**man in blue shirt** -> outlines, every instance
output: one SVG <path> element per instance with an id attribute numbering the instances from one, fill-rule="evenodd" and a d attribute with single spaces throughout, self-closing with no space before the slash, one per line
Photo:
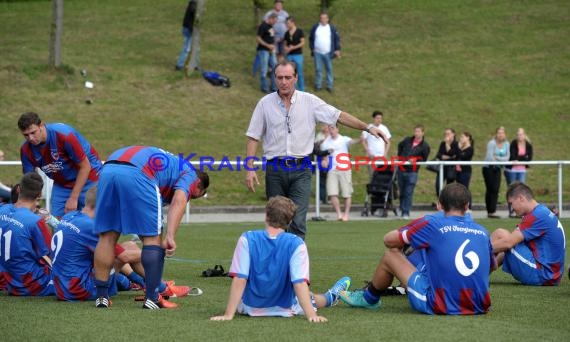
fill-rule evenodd
<path id="1" fill-rule="evenodd" d="M 49 245 L 51 237 L 49 230 L 43 218 L 33 212 L 37 206 L 37 201 L 40 196 L 43 185 L 42 179 L 36 172 L 25 173 L 20 183 L 20 190 L 17 202 L 13 204 L 7 204 L 0 206 L 0 270 L 5 278 L 8 294 L 15 296 L 48 296 L 54 294 L 50 272 L 51 263 Z"/>
<path id="2" fill-rule="evenodd" d="M 97 152 L 89 142 L 71 126 L 62 123 L 44 124 L 35 112 L 28 112 L 21 115 L 17 125 L 27 141 L 22 144 L 20 149 L 23 173 L 33 171 L 38 166 L 54 183 L 51 200 L 51 213 L 57 217 L 61 217 L 67 212 L 80 209 L 84 206 L 84 200 L 85 192 L 97 182 L 100 169 L 102 164 Z"/>
<path id="3" fill-rule="evenodd" d="M 488 313 L 491 303 L 489 291 L 489 273 L 497 267 L 487 230 L 473 221 L 470 215 L 465 214 L 469 204 L 470 195 L 469 190 L 459 183 L 453 183 L 446 186 L 440 194 L 439 201 L 444 213 L 424 216 L 397 230 L 393 230 L 384 236 L 384 243 L 388 249 L 384 254 L 377 268 L 372 281 L 364 291 L 348 292 L 341 292 L 340 298 L 351 306 L 375 309 L 380 308 L 380 293 L 389 287 L 395 277 L 406 287 L 410 304 L 416 311 L 427 314 L 464 315 Z M 411 245 L 421 257 L 417 265 L 412 264 L 406 257 L 401 249 L 407 245 Z"/>
<path id="4" fill-rule="evenodd" d="M 515 182 L 510 185 L 507 192 L 507 200 L 516 214 L 521 217 L 522 221 L 513 232 L 500 228 L 495 230 L 491 236 L 494 250 L 497 256 L 498 263 L 503 265 L 503 270 L 525 285 L 558 285 L 563 277 L 565 252 L 565 237 L 563 227 L 556 215 L 544 205 L 537 202 L 531 189 L 523 183 Z"/>
<path id="5" fill-rule="evenodd" d="M 145 271 L 146 295 L 143 308 L 149 309 L 172 308 L 178 306 L 163 298 L 158 291 L 162 276 L 165 255 L 172 256 L 176 249 L 175 235 L 185 210 L 186 204 L 190 199 L 203 197 L 209 184 L 208 174 L 196 170 L 188 163 L 182 161 L 171 153 L 156 147 L 142 146 L 129 146 L 119 149 L 111 154 L 101 172 L 96 203 L 95 230 L 100 236 L 95 252 L 95 273 L 97 293 L 96 307 L 107 308 L 110 304 L 108 297 L 108 285 L 109 272 L 113 265 L 114 259 L 113 249 L 121 234 L 138 234 L 143 242 L 141 261 Z M 167 228 L 164 241 L 161 237 L 162 231 L 162 204 L 170 204 L 167 219 Z"/>

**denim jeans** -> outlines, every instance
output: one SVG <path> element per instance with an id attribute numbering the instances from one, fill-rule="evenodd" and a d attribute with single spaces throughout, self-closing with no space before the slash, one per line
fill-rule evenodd
<path id="1" fill-rule="evenodd" d="M 315 89 L 321 89 L 322 81 L 322 77 L 323 65 L 326 70 L 327 76 L 327 82 L 326 87 L 329 89 L 333 89 L 333 73 L 332 60 L 329 54 L 324 54 L 314 53 L 315 70 L 316 74 L 315 81 Z"/>
<path id="2" fill-rule="evenodd" d="M 301 91 L 304 91 L 304 80 L 303 65 L 304 59 L 302 54 L 294 54 L 290 55 L 287 55 L 287 60 L 295 63 L 297 67 L 297 73 L 298 79 L 296 88 Z"/>
<path id="3" fill-rule="evenodd" d="M 526 171 L 513 171 L 506 169 L 505 169 L 504 173 L 506 178 L 507 184 L 508 185 L 516 181 L 517 182 L 525 183 L 526 177 Z"/>
<path id="4" fill-rule="evenodd" d="M 413 195 L 414 189 L 417 182 L 418 176 L 418 172 L 398 172 L 398 185 L 400 189 L 400 208 L 402 216 L 409 216 L 412 205 Z"/>
<path id="5" fill-rule="evenodd" d="M 276 89 L 275 77 L 274 70 L 277 63 L 275 54 L 271 53 L 266 50 L 260 50 L 256 52 L 259 57 L 260 67 L 260 85 L 261 91 L 268 93 L 270 91 L 275 91 Z M 267 74 L 270 67 L 271 69 L 270 77 L 271 83 L 268 87 L 267 80 Z"/>
<path id="6" fill-rule="evenodd" d="M 191 49 L 191 42 L 192 38 L 191 33 L 189 29 L 183 26 L 182 30 L 182 34 L 184 38 L 184 40 L 181 53 L 180 54 L 177 62 L 176 67 L 180 69 L 184 67 L 185 62 Z"/>
<path id="7" fill-rule="evenodd" d="M 266 195 L 268 199 L 272 197 L 280 195 L 291 199 L 296 204 L 297 208 L 296 214 L 292 222 L 289 227 L 288 232 L 292 233 L 304 239 L 306 232 L 306 219 L 311 191 L 312 172 L 310 168 L 297 169 L 294 171 L 288 171 L 281 167 L 274 168 L 272 167 L 267 167 L 265 176 L 266 184 Z"/>

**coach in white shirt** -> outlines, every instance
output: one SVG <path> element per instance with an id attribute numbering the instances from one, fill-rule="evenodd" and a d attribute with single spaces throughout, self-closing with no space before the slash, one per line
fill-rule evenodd
<path id="1" fill-rule="evenodd" d="M 312 167 L 305 167 L 314 148 L 315 128 L 318 122 L 334 125 L 338 123 L 359 130 L 365 130 L 378 138 L 384 138 L 382 132 L 371 125 L 367 125 L 361 120 L 326 103 L 321 99 L 312 94 L 301 91 L 295 90 L 297 76 L 294 63 L 287 61 L 283 61 L 275 68 L 275 73 L 278 90 L 263 97 L 256 105 L 247 132 L 246 156 L 247 164 L 246 185 L 253 193 L 259 182 L 254 164 L 259 141 L 263 139 L 263 156 L 268 161 L 265 171 L 266 191 L 267 199 L 279 195 L 290 198 L 297 205 L 297 211 L 288 231 L 297 235 L 304 239 L 306 232 L 306 218 L 311 190 Z"/>

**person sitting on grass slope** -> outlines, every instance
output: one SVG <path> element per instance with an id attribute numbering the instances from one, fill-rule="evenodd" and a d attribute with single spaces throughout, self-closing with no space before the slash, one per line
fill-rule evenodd
<path id="1" fill-rule="evenodd" d="M 285 231 L 295 215 L 296 207 L 292 200 L 281 196 L 271 197 L 266 206 L 265 230 L 249 231 L 241 235 L 236 246 L 229 273 L 233 277 L 226 309 L 224 315 L 211 317 L 211 320 L 220 321 L 232 320 L 236 312 L 251 316 L 273 316 L 290 317 L 296 315 L 305 315 L 309 322 L 327 322 L 326 318 L 317 314 L 317 308 L 332 306 L 337 303 L 339 292 L 349 288 L 351 281 L 349 277 L 344 277 L 337 281 L 332 288 L 323 294 L 312 294 L 309 289 L 309 261 L 307 248 L 303 240 L 297 236 Z"/>

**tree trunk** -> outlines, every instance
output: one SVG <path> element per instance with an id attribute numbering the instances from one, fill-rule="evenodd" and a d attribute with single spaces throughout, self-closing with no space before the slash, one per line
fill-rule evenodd
<path id="1" fill-rule="evenodd" d="M 63 26 L 63 8 L 64 4 L 63 0 L 52 0 L 52 19 L 50 39 L 49 59 L 48 62 L 49 66 L 56 68 L 61 67 L 61 46 Z"/>
<path id="2" fill-rule="evenodd" d="M 253 26 L 255 31 L 260 24 L 261 20 L 261 9 L 256 1 L 254 1 L 254 24 Z"/>
<path id="3" fill-rule="evenodd" d="M 192 34 L 191 51 L 189 61 L 187 60 L 185 64 L 186 75 L 190 75 L 194 70 L 200 70 L 200 36 L 202 17 L 205 5 L 205 0 L 197 0 L 197 5 L 194 25 L 192 30 Z"/>

